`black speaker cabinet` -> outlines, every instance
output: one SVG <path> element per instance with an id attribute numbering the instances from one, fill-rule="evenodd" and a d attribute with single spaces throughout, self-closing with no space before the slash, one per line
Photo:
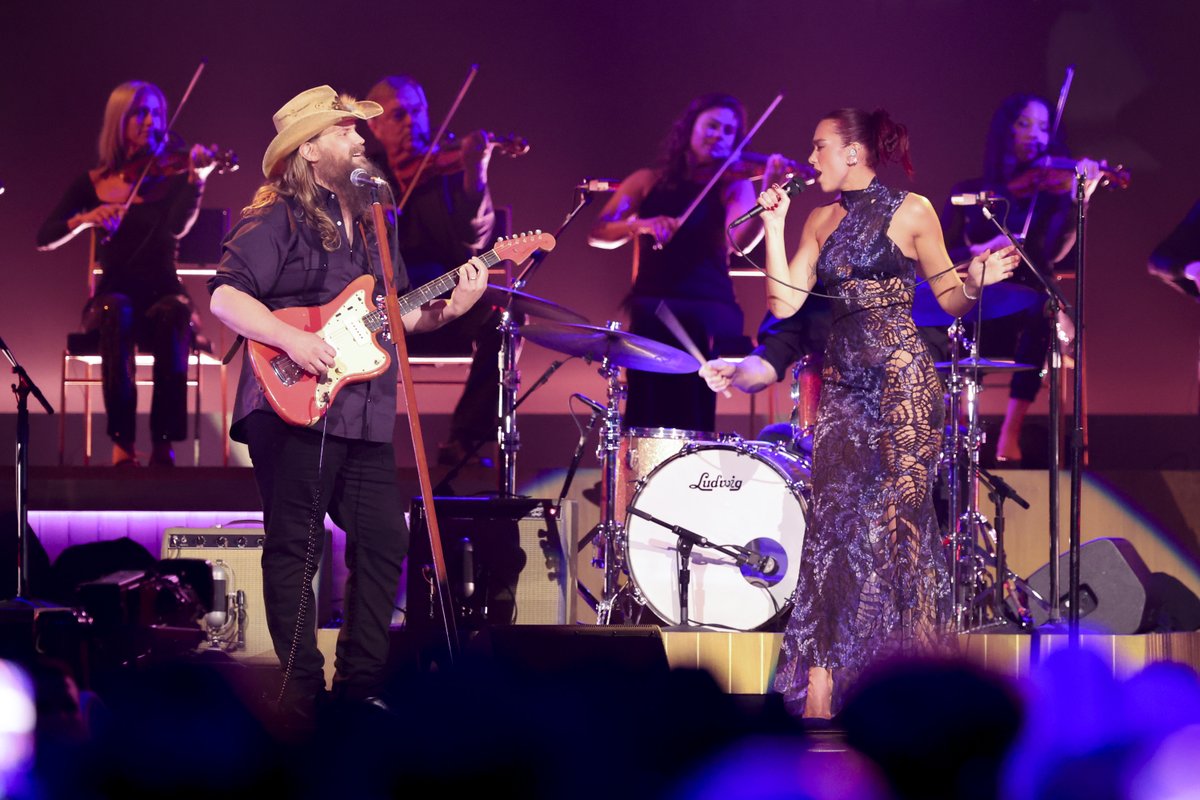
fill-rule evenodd
<path id="1" fill-rule="evenodd" d="M 489 659 L 518 673 L 549 674 L 588 671 L 600 672 L 610 676 L 665 676 L 670 670 L 661 628 L 657 626 L 533 625 L 520 627 L 492 628 L 479 631 L 465 648 L 466 653 L 480 659 Z"/>
<path id="2" fill-rule="evenodd" d="M 231 592 L 244 591 L 246 600 L 245 649 L 230 651 L 231 655 L 240 658 L 275 658 L 271 637 L 267 628 L 263 597 L 263 584 L 261 563 L 265 533 L 259 521 L 256 527 L 236 527 L 232 526 L 209 528 L 167 528 L 163 534 L 161 557 L 200 559 L 214 564 L 219 562 L 232 573 L 232 584 L 226 588 Z M 324 624 L 330 617 L 331 579 L 331 531 L 325 530 L 319 564 L 312 580 L 317 612 L 316 625 Z"/>
<path id="3" fill-rule="evenodd" d="M 575 616 L 574 533 L 571 502 L 558 509 L 547 499 L 436 497 L 434 506 L 446 559 L 450 591 L 460 627 L 469 630 L 492 625 L 573 624 Z M 415 497 L 411 515 L 411 546 L 407 571 L 406 624 L 415 629 L 441 625 L 435 613 L 432 556 L 423 500 Z"/>
<path id="4" fill-rule="evenodd" d="M 1088 631 L 1112 634 L 1133 634 L 1145 629 L 1154 612 L 1149 599 L 1150 572 L 1130 542 L 1119 538 L 1102 538 L 1083 543 L 1080 549 L 1080 627 Z M 1070 554 L 1064 553 L 1059 558 L 1059 607 L 1064 623 L 1068 618 Z M 1030 576 L 1028 583 L 1043 598 L 1049 599 L 1049 563 Z M 1031 614 L 1035 625 L 1041 625 L 1048 620 L 1049 610 L 1030 597 Z"/>

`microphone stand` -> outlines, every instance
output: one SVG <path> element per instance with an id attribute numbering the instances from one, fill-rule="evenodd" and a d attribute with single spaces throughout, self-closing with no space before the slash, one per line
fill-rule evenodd
<path id="1" fill-rule="evenodd" d="M 1071 510 L 1069 538 L 1069 640 L 1071 645 L 1077 647 L 1079 643 L 1080 601 L 1080 575 L 1082 466 L 1085 443 L 1083 411 L 1084 301 L 1086 222 L 1086 184 L 1084 172 L 1076 170 L 1076 278 L 1075 337 L 1073 343 L 1073 428 L 1071 438 Z"/>
<path id="2" fill-rule="evenodd" d="M 574 395 L 579 398 L 593 410 L 586 428 L 582 431 L 557 500 L 556 507 L 560 507 L 568 493 L 578 467 L 581 462 L 585 446 L 601 415 L 605 413 L 605 407 L 580 394 Z"/>
<path id="3" fill-rule="evenodd" d="M 1049 514 L 1049 596 L 1052 600 L 1047 625 L 1055 625 L 1060 621 L 1059 590 L 1060 585 L 1059 564 L 1060 527 L 1059 522 L 1060 495 L 1058 478 L 1061 436 L 1060 425 L 1061 391 L 1059 376 L 1062 364 L 1061 342 L 1056 331 L 1052 336 L 1052 346 L 1050 362 L 1049 423 L 1049 494 L 1048 498 Z M 981 209 L 984 216 L 991 221 L 1015 248 L 1022 261 L 1038 279 L 1049 299 L 1049 314 L 1051 319 L 1057 320 L 1060 311 L 1074 317 L 1073 311 L 1056 285 L 1035 267 L 1019 242 L 997 218 L 986 204 Z M 1078 343 L 1079 320 L 1075 320 L 1076 335 Z M 1073 527 L 1079 520 L 1075 513 L 1072 521 Z M 1073 514 L 1075 504 L 1073 499 L 1072 506 Z"/>
<path id="4" fill-rule="evenodd" d="M 1016 502 L 1024 509 L 1029 509 L 1029 503 L 1002 478 L 989 472 L 981 466 L 974 465 L 980 476 L 990 487 L 989 498 L 995 506 L 995 515 L 993 528 L 995 535 L 995 570 L 993 622 L 1000 624 L 1003 619 L 1004 597 L 1004 588 L 1008 578 L 1008 573 L 1004 541 L 1005 525 L 1003 506 L 1005 500 L 1010 499 Z"/>
<path id="5" fill-rule="evenodd" d="M 690 578 L 690 557 L 694 546 L 715 550 L 733 557 L 739 566 L 748 565 L 760 570 L 766 558 L 741 546 L 712 543 L 701 535 L 683 527 L 665 521 L 630 505 L 629 513 L 670 530 L 678 539 L 678 575 L 681 627 L 690 627 L 688 609 L 688 601 Z"/>
<path id="6" fill-rule="evenodd" d="M 41 391 L 15 357 L 2 338 L 0 338 L 0 349 L 11 364 L 13 373 L 17 376 L 17 381 L 11 387 L 17 399 L 17 421 L 15 463 L 15 485 L 17 520 L 16 599 L 29 601 L 28 570 L 29 547 L 28 534 L 28 454 L 30 425 L 29 421 L 28 398 L 31 393 L 35 397 L 48 414 L 52 416 L 55 412 Z"/>

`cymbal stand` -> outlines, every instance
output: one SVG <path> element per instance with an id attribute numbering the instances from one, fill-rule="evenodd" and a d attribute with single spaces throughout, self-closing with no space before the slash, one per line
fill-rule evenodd
<path id="1" fill-rule="evenodd" d="M 963 547 L 960 522 L 961 482 L 960 455 L 963 445 L 958 422 L 961 407 L 960 400 L 963 389 L 963 377 L 959 371 L 958 344 L 964 333 L 962 318 L 955 318 L 948 331 L 950 346 L 950 361 L 951 367 L 947 382 L 951 439 L 947 464 L 949 496 L 948 520 L 950 545 L 948 553 L 950 560 L 951 593 L 955 629 L 960 631 L 965 601 L 960 564 Z"/>
<path id="2" fill-rule="evenodd" d="M 951 444 L 950 453 L 950 506 L 948 518 L 954 529 L 951 539 L 951 573 L 954 622 L 956 630 L 962 632 L 983 621 L 981 603 L 992 595 L 981 588 L 986 582 L 986 560 L 996 551 L 994 532 L 985 516 L 980 513 L 978 503 L 980 468 L 979 457 L 985 437 L 979 415 L 979 396 L 983 388 L 977 368 L 959 371 L 959 345 L 967 342 L 972 363 L 978 364 L 979 355 L 978 336 L 967 338 L 962 319 L 956 319 L 949 330 L 951 345 L 951 369 L 949 379 Z M 962 409 L 966 409 L 967 429 L 965 438 L 960 434 L 958 421 Z M 965 406 L 960 404 L 965 391 Z"/>
<path id="3" fill-rule="evenodd" d="M 516 398 L 519 387 L 520 374 L 517 368 L 519 349 L 518 331 L 512 320 L 512 304 L 514 296 L 510 295 L 509 303 L 503 308 L 499 327 L 501 334 L 501 345 L 498 361 L 500 376 L 500 389 L 497 413 L 498 418 L 497 439 L 499 453 L 498 492 L 502 497 L 516 497 L 516 456 L 521 444 L 516 421 Z M 539 250 L 530 256 L 524 264 L 524 268 L 512 282 L 510 288 L 514 290 L 522 290 L 547 256 L 549 251 Z M 592 193 L 585 188 L 576 191 L 574 204 L 554 234 L 555 240 L 559 238 L 583 208 L 592 201 Z"/>
<path id="4" fill-rule="evenodd" d="M 616 504 L 618 481 L 619 450 L 622 436 L 622 421 L 620 411 L 620 403 L 627 389 L 619 380 L 620 368 L 606 357 L 602 361 L 598 372 L 607 381 L 607 399 L 597 455 L 602 464 L 603 490 L 602 516 L 597 528 L 597 556 L 593 558 L 593 565 L 603 569 L 603 590 L 597 609 L 597 624 L 607 625 L 612 623 L 612 613 L 620 592 L 619 579 L 624 566 L 623 523 L 618 520 Z M 620 329 L 620 322 L 611 321 L 606 324 L 612 330 Z"/>

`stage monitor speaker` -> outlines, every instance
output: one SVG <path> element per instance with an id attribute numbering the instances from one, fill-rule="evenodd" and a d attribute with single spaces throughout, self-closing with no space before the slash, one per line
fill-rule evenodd
<path id="1" fill-rule="evenodd" d="M 232 574 L 232 582 L 227 587 L 228 593 L 245 592 L 246 616 L 244 628 L 245 648 L 228 650 L 234 657 L 274 659 L 275 655 L 267 625 L 263 597 L 263 586 L 261 562 L 265 533 L 260 522 L 258 527 L 168 528 L 163 533 L 161 557 L 200 559 L 215 564 L 220 561 Z M 332 551 L 330 530 L 325 530 L 318 565 L 313 581 L 317 612 L 316 626 L 329 620 L 331 558 L 327 557 Z"/>
<path id="2" fill-rule="evenodd" d="M 1080 549 L 1080 628 L 1085 631 L 1113 634 L 1133 634 L 1147 629 L 1154 610 L 1149 600 L 1150 572 L 1130 542 L 1120 538 L 1102 538 L 1083 543 Z M 1069 580 L 1069 553 L 1063 553 L 1059 558 L 1060 591 L 1059 606 L 1062 622 L 1068 620 Z M 1030 576 L 1028 583 L 1042 598 L 1049 598 L 1049 563 Z M 1034 624 L 1039 626 L 1048 621 L 1049 610 L 1030 597 L 1030 609 Z"/>
<path id="3" fill-rule="evenodd" d="M 548 499 L 436 497 L 435 508 L 447 565 L 449 586 L 460 627 L 470 630 L 489 625 L 571 624 L 575 618 L 574 531 L 573 502 L 568 501 L 559 509 Z M 407 575 L 406 623 L 416 629 L 440 626 L 434 612 L 432 559 L 423 500 L 415 497 L 411 512 L 412 533 Z"/>
<path id="4" fill-rule="evenodd" d="M 650 676 L 664 676 L 670 671 L 661 629 L 657 626 L 532 625 L 503 628 L 495 627 L 479 632 L 467 647 L 466 652 L 478 658 L 487 659 L 521 674 L 555 674 L 580 671 L 601 672 L 607 675 Z"/>

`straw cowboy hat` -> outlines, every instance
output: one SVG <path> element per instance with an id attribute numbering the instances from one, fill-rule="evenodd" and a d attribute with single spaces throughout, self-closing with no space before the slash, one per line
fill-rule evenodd
<path id="1" fill-rule="evenodd" d="M 277 133 L 265 151 L 262 166 L 264 176 L 270 178 L 282 160 L 305 142 L 329 126 L 347 119 L 370 119 L 382 113 L 382 105 L 371 101 L 356 101 L 347 96 L 339 96 L 331 86 L 323 85 L 303 92 L 291 99 L 272 116 Z"/>

